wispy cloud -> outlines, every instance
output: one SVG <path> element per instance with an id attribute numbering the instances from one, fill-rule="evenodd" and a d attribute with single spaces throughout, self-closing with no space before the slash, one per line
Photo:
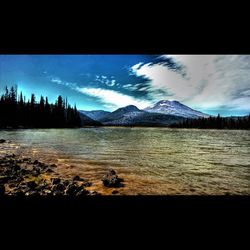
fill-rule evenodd
<path id="1" fill-rule="evenodd" d="M 118 108 L 129 105 L 134 105 L 142 109 L 150 105 L 151 104 L 149 101 L 136 99 L 132 96 L 126 95 L 121 93 L 117 91 L 104 89 L 100 88 L 85 88 L 87 87 L 79 88 L 79 87 L 75 89 L 83 94 L 91 96 L 99 99 L 106 107 L 115 109 Z"/>
<path id="2" fill-rule="evenodd" d="M 51 82 L 59 84 L 62 84 L 62 81 L 57 77 L 52 77 L 51 80 Z"/>
<path id="3" fill-rule="evenodd" d="M 67 86 L 73 90 L 85 95 L 96 98 L 99 102 L 103 103 L 104 106 L 109 109 L 116 109 L 125 106 L 130 105 L 134 105 L 142 109 L 147 107 L 148 106 L 152 103 L 146 100 L 141 100 L 132 96 L 124 94 L 120 92 L 103 88 L 81 87 L 75 83 L 69 82 L 64 81 L 57 77 L 53 77 L 52 79 L 51 77 L 51 82 L 61 85 Z M 106 79 L 106 77 L 104 76 L 96 76 L 97 78 Z M 110 82 L 112 84 L 116 83 L 114 79 L 113 78 Z"/>
<path id="4" fill-rule="evenodd" d="M 56 83 L 57 84 L 66 86 L 72 88 L 70 89 L 75 89 L 77 86 L 77 84 L 73 82 L 64 81 L 62 80 L 58 77 L 51 77 L 50 80 L 52 83 Z"/>

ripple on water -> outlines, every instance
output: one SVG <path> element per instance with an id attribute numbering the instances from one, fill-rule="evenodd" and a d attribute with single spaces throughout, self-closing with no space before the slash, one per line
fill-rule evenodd
<path id="1" fill-rule="evenodd" d="M 249 186 L 250 172 L 250 143 L 250 131 L 230 131 L 174 129 L 150 128 L 89 128 L 87 129 L 52 129 L 0 131 L 0 138 L 11 140 L 11 143 L 0 144 L 0 156 L 9 153 L 15 153 L 27 157 L 35 157 L 49 164 L 56 163 L 61 174 L 69 176 L 81 175 L 92 180 L 94 184 L 92 188 L 97 188 L 107 194 L 111 191 L 103 187 L 101 180 L 102 176 L 108 168 L 114 168 L 125 181 L 125 187 L 119 189 L 119 194 L 224 194 L 225 192 L 233 194 L 250 194 Z"/>

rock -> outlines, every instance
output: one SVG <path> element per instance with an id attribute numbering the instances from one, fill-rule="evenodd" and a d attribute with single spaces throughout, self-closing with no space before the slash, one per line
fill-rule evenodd
<path id="1" fill-rule="evenodd" d="M 40 175 L 40 172 L 34 171 L 32 174 L 32 176 L 37 177 Z"/>
<path id="2" fill-rule="evenodd" d="M 12 170 L 16 172 L 21 170 L 20 166 L 16 165 L 15 164 L 12 168 Z"/>
<path id="3" fill-rule="evenodd" d="M 35 164 L 41 163 L 37 160 L 36 160 L 32 163 Z"/>
<path id="4" fill-rule="evenodd" d="M 51 195 L 52 194 L 51 190 L 47 189 L 45 189 L 44 191 L 43 189 L 43 193 L 46 195 Z"/>
<path id="5" fill-rule="evenodd" d="M 91 196 L 102 195 L 96 191 L 89 191 L 89 194 L 87 194 Z"/>
<path id="6" fill-rule="evenodd" d="M 78 186 L 78 185 L 74 183 L 70 183 L 72 184 L 69 184 L 66 190 L 66 194 L 69 195 L 73 196 L 76 195 L 78 195 L 76 194 L 84 189 L 84 187 L 82 186 Z"/>
<path id="7" fill-rule="evenodd" d="M 49 167 L 46 171 L 46 173 L 50 173 L 55 172 L 50 168 Z"/>
<path id="8" fill-rule="evenodd" d="M 25 196 L 32 196 L 40 194 L 36 191 L 32 191 L 34 190 L 30 191 L 29 191 L 25 193 Z"/>
<path id="9" fill-rule="evenodd" d="M 111 169 L 110 169 L 108 173 L 110 175 L 116 175 L 116 174 L 115 170 Z"/>
<path id="10" fill-rule="evenodd" d="M 12 183 L 8 185 L 10 186 L 8 187 L 12 188 L 16 187 L 17 184 L 16 183 Z"/>
<path id="11" fill-rule="evenodd" d="M 62 193 L 65 189 L 65 187 L 62 183 L 58 183 L 58 184 L 52 186 L 52 191 L 62 191 Z"/>
<path id="12" fill-rule="evenodd" d="M 18 176 L 15 181 L 19 183 L 23 181 L 25 179 L 23 177 L 19 176 Z"/>
<path id="13" fill-rule="evenodd" d="M 73 181 L 85 181 L 85 180 L 77 175 L 77 177 L 76 175 L 73 179 Z"/>
<path id="14" fill-rule="evenodd" d="M 30 171 L 25 169 L 21 169 L 20 172 L 20 174 L 24 176 L 25 175 L 31 174 L 30 173 Z"/>
<path id="15" fill-rule="evenodd" d="M 26 183 L 28 185 L 26 186 L 33 190 L 34 189 L 38 186 L 35 181 L 30 181 Z"/>
<path id="16" fill-rule="evenodd" d="M 0 139 L 0 143 L 5 143 L 7 141 L 4 139 Z"/>
<path id="17" fill-rule="evenodd" d="M 120 193 L 116 190 L 112 191 L 112 194 L 116 194 Z"/>
<path id="18" fill-rule="evenodd" d="M 85 189 L 82 189 L 76 193 L 76 196 L 85 196 L 89 194 L 89 191 Z"/>
<path id="19" fill-rule="evenodd" d="M 14 154 L 7 154 L 6 157 L 9 158 L 15 158 L 17 156 Z"/>
<path id="20" fill-rule="evenodd" d="M 59 178 L 51 178 L 52 184 L 53 185 L 59 184 L 61 181 L 61 179 Z"/>
<path id="21" fill-rule="evenodd" d="M 60 196 L 64 195 L 64 192 L 57 190 L 51 193 L 53 196 Z"/>
<path id="22" fill-rule="evenodd" d="M 65 187 L 69 185 L 70 184 L 69 180 L 64 180 L 63 183 Z"/>
<path id="23" fill-rule="evenodd" d="M 52 164 L 51 163 L 50 167 L 54 168 L 58 166 L 56 164 Z"/>
<path id="24" fill-rule="evenodd" d="M 92 183 L 90 182 L 86 182 L 82 185 L 85 187 L 89 187 L 92 186 Z"/>
<path id="25" fill-rule="evenodd" d="M 24 158 L 22 159 L 24 163 L 25 162 L 31 161 L 31 158 Z"/>
<path id="26" fill-rule="evenodd" d="M 112 169 L 110 169 L 107 174 L 103 176 L 102 181 L 103 181 L 103 185 L 107 187 L 118 187 L 122 186 L 122 183 L 121 183 L 123 180 L 117 176 L 116 172 Z"/>
<path id="27" fill-rule="evenodd" d="M 0 185 L 0 196 L 3 196 L 5 193 L 5 186 L 4 185 Z"/>

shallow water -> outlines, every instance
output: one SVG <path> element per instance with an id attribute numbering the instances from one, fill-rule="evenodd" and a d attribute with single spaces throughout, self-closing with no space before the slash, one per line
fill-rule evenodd
<path id="1" fill-rule="evenodd" d="M 13 153 L 36 158 L 47 163 L 58 163 L 58 170 L 62 176 L 71 176 L 78 174 L 92 181 L 94 185 L 91 189 L 100 191 L 104 194 L 110 194 L 112 189 L 104 188 L 100 180 L 107 169 L 111 167 L 117 170 L 119 176 L 125 179 L 125 186 L 119 189 L 120 194 L 165 194 L 181 194 L 185 195 L 192 194 L 250 194 L 250 131 L 245 130 L 208 130 L 186 129 L 152 128 L 128 128 L 102 127 L 98 128 L 64 129 L 37 129 L 15 130 L 0 130 L 0 138 L 11 141 L 0 145 L 0 155 L 7 153 Z"/>

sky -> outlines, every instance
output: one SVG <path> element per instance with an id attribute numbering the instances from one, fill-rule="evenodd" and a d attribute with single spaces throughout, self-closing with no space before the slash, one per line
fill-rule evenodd
<path id="1" fill-rule="evenodd" d="M 250 55 L 0 55 L 0 90 L 2 95 L 5 86 L 18 85 L 18 92 L 22 91 L 27 100 L 34 93 L 38 102 L 41 95 L 48 96 L 50 102 L 55 102 L 58 95 L 66 96 L 71 105 L 76 104 L 78 110 L 101 110 L 113 111 L 118 108 L 130 105 L 134 105 L 141 109 L 148 107 L 161 100 L 176 100 L 190 107 L 211 115 L 221 114 L 222 116 L 239 115 L 246 115 L 250 113 Z"/>

